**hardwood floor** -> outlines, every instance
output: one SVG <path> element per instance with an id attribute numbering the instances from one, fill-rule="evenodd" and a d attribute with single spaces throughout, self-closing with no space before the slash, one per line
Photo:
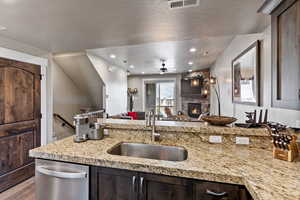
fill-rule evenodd
<path id="1" fill-rule="evenodd" d="M 34 177 L 29 179 L 24 182 L 17 185 L 4 192 L 0 193 L 0 199 L 3 200 L 35 200 L 35 188 Z"/>

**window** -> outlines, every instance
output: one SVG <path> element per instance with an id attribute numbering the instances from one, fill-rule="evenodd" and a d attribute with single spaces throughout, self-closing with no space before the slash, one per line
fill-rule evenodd
<path id="1" fill-rule="evenodd" d="M 173 116 L 171 115 L 176 115 L 176 88 L 175 81 L 149 81 L 145 82 L 145 92 L 146 90 L 145 99 L 145 111 L 149 111 L 155 109 L 156 114 L 161 118 L 167 118 Z"/>

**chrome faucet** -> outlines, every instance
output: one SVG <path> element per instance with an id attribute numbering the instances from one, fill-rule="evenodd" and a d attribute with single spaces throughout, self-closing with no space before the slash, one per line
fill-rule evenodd
<path id="1" fill-rule="evenodd" d="M 155 113 L 154 111 L 150 111 L 150 113 L 149 111 L 146 117 L 146 126 L 148 127 L 152 127 L 151 137 L 151 141 L 153 142 L 161 140 L 160 139 L 160 134 L 156 132 L 156 126 Z"/>

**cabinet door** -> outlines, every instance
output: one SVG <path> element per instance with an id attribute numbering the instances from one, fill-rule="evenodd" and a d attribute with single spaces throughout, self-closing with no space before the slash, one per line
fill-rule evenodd
<path id="1" fill-rule="evenodd" d="M 90 199 L 93 200 L 136 200 L 138 193 L 138 182 L 137 173 L 124 170 L 120 170 L 107 168 L 100 168 L 92 167 L 91 172 L 91 189 L 90 193 L 91 193 Z"/>
<path id="2" fill-rule="evenodd" d="M 183 178 L 179 178 L 164 176 L 148 174 L 141 173 L 139 179 L 139 200 L 192 200 L 193 198 L 193 185 L 192 181 Z"/>
<path id="3" fill-rule="evenodd" d="M 223 184 L 219 183 L 209 182 L 202 182 L 198 181 L 200 182 L 195 182 L 195 200 L 247 200 L 244 197 L 241 199 L 240 188 L 238 185 Z"/>
<path id="4" fill-rule="evenodd" d="M 300 56 L 300 0 L 287 0 L 282 3 L 272 14 L 272 51 L 273 79 L 273 99 L 272 103 L 274 107 L 277 107 L 291 109 L 300 110 Z"/>

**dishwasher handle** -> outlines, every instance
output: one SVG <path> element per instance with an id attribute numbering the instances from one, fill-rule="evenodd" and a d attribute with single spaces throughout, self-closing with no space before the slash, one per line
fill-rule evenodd
<path id="1" fill-rule="evenodd" d="M 69 179 L 82 179 L 87 177 L 87 173 L 85 172 L 63 172 L 47 169 L 46 166 L 37 166 L 36 169 L 36 171 L 42 174 L 58 178 Z"/>

